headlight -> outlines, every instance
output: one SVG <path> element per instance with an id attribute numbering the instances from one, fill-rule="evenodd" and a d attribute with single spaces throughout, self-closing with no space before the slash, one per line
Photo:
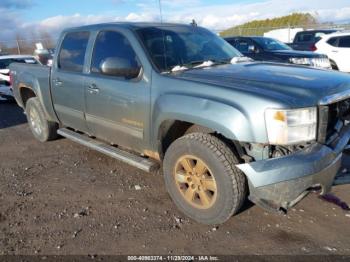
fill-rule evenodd
<path id="1" fill-rule="evenodd" d="M 316 139 L 317 117 L 317 111 L 315 107 L 310 108 L 296 109 L 289 110 L 275 109 L 267 109 L 265 112 L 265 117 L 268 139 L 270 144 L 279 145 L 286 145 L 310 141 Z"/>
<path id="2" fill-rule="evenodd" d="M 316 58 L 312 59 L 312 66 L 316 67 L 321 68 L 331 69 L 331 65 L 329 59 L 326 57 L 322 58 Z"/>
<path id="3" fill-rule="evenodd" d="M 289 61 L 290 63 L 309 66 L 320 68 L 331 68 L 331 65 L 328 58 L 326 57 L 318 57 L 316 58 L 290 58 Z"/>
<path id="4" fill-rule="evenodd" d="M 289 61 L 294 64 L 307 65 L 311 65 L 311 59 L 309 58 L 290 58 Z"/>

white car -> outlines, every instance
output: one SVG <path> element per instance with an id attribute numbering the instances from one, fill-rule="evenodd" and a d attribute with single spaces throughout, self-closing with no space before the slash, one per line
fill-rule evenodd
<path id="1" fill-rule="evenodd" d="M 332 68 L 341 71 L 350 73 L 350 32 L 337 32 L 332 34 L 324 35 L 316 44 L 316 48 L 317 48 L 316 52 L 326 54 L 331 62 Z"/>
<path id="2" fill-rule="evenodd" d="M 4 100 L 13 99 L 11 83 L 10 82 L 10 74 L 9 65 L 12 63 L 22 63 L 39 64 L 38 60 L 33 56 L 27 55 L 7 55 L 5 56 L 0 56 L 0 100 Z"/>

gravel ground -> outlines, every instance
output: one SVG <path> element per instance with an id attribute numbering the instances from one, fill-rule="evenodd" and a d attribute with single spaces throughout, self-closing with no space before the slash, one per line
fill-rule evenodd
<path id="1" fill-rule="evenodd" d="M 350 212 L 346 212 L 335 205 L 321 200 L 313 193 L 308 196 L 285 215 L 281 215 L 269 213 L 247 201 L 242 211 L 223 225 L 216 227 L 197 224 L 178 212 L 165 190 L 161 173 L 148 174 L 65 139 L 47 143 L 36 142 L 31 134 L 22 111 L 14 104 L 0 101 L 0 254 L 56 254 L 84 254 L 114 255 L 119 254 L 215 254 L 219 255 L 228 254 L 337 254 L 350 255 Z M 350 203 L 350 185 L 333 187 L 334 194 L 344 201 Z"/>

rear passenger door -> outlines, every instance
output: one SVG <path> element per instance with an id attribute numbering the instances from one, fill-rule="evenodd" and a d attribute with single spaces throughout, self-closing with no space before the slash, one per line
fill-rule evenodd
<path id="1" fill-rule="evenodd" d="M 84 77 L 83 71 L 85 60 L 87 47 L 89 39 L 90 33 L 86 31 L 82 32 L 69 32 L 65 34 L 58 53 L 55 65 L 53 65 L 51 80 L 51 85 L 52 99 L 56 113 L 60 121 L 66 126 L 82 131 L 87 131 L 87 128 L 84 115 L 85 106 Z"/>
<path id="2" fill-rule="evenodd" d="M 332 48 L 331 53 L 334 60 L 337 64 L 339 70 L 346 72 L 350 72 L 350 36 L 340 36 L 338 40 L 338 48 Z"/>
<path id="3" fill-rule="evenodd" d="M 89 130 L 93 134 L 97 137 L 112 143 L 135 149 L 142 149 L 144 134 L 144 130 L 147 126 L 149 121 L 150 103 L 150 81 L 143 74 L 142 66 L 130 41 L 123 33 L 115 30 L 104 30 L 97 33 L 91 60 L 91 65 L 90 72 L 85 79 L 86 111 L 86 118 Z M 103 74 L 101 69 L 104 62 L 110 59 L 121 59 L 136 68 L 139 68 L 139 75 L 132 78 L 128 78 L 117 76 Z"/>

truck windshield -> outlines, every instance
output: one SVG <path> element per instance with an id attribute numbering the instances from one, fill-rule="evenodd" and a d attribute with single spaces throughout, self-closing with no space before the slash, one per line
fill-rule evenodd
<path id="1" fill-rule="evenodd" d="M 291 50 L 292 48 L 285 44 L 277 40 L 271 38 L 263 37 L 257 37 L 253 39 L 266 51 L 270 51 L 285 50 Z"/>
<path id="2" fill-rule="evenodd" d="M 169 72 L 177 66 L 186 66 L 186 68 L 194 67 L 207 61 L 212 61 L 211 65 L 215 64 L 228 63 L 234 57 L 241 56 L 243 55 L 224 40 L 210 31 L 200 27 L 192 26 L 163 26 L 161 27 L 150 27 L 138 29 L 137 32 L 155 66 L 162 72 Z"/>

